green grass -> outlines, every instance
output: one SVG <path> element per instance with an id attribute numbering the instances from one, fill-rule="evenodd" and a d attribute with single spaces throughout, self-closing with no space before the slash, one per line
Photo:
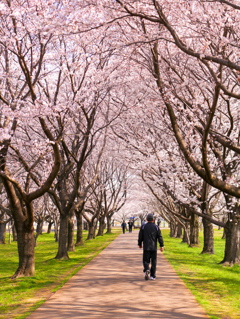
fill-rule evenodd
<path id="1" fill-rule="evenodd" d="M 106 234 L 89 241 L 85 241 L 84 245 L 76 247 L 76 252 L 69 252 L 70 259 L 66 261 L 61 261 L 54 259 L 57 252 L 57 243 L 54 241 L 53 234 L 44 234 L 38 237 L 38 243 L 35 249 L 36 273 L 35 277 L 21 277 L 14 280 L 10 279 L 17 269 L 18 263 L 17 250 L 16 241 L 10 244 L 0 245 L 0 319 L 20 319 L 24 318 L 28 315 L 41 304 L 54 292 L 60 288 L 71 277 L 98 254 L 120 234 L 120 230 L 113 229 L 113 234 Z"/>
<path id="2" fill-rule="evenodd" d="M 36 277 L 20 278 L 13 280 L 9 279 L 14 273 L 18 265 L 17 250 L 16 243 L 0 245 L 0 319 L 23 319 L 42 303 L 54 292 L 58 289 L 73 275 L 109 244 L 112 240 L 118 236 L 121 230 L 114 230 L 114 234 L 107 234 L 90 241 L 85 241 L 84 246 L 76 247 L 76 252 L 69 253 L 70 260 L 66 261 L 61 261 L 54 259 L 57 251 L 57 243 L 54 242 L 53 234 L 44 234 L 38 237 L 38 245 L 35 250 L 36 254 Z M 233 267 L 224 267 L 218 263 L 223 259 L 225 241 L 221 239 L 222 231 L 215 230 L 215 255 L 201 255 L 202 246 L 191 248 L 181 242 L 181 239 L 169 238 L 169 230 L 162 230 L 165 242 L 165 250 L 164 254 L 188 287 L 195 296 L 197 300 L 205 309 L 211 319 L 235 319 L 240 318 L 240 267 L 236 265 Z M 202 238 L 200 235 L 200 240 L 202 243 Z"/>
<path id="3" fill-rule="evenodd" d="M 164 230 L 162 231 L 165 242 L 165 250 L 164 254 L 178 274 L 183 280 L 188 288 L 192 291 L 196 299 L 205 309 L 211 319 L 235 319 L 240 318 L 240 266 L 236 265 L 232 267 L 225 267 L 219 263 L 223 260 L 225 240 L 221 239 L 222 235 L 222 230 L 215 230 L 215 255 L 201 254 L 202 246 L 201 244 L 197 247 L 192 248 L 181 242 L 181 239 L 171 238 L 169 236 L 169 230 Z M 203 239 L 200 234 L 200 243 Z"/>

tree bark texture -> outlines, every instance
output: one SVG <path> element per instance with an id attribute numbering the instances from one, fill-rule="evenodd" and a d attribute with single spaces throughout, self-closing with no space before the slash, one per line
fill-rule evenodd
<path id="1" fill-rule="evenodd" d="M 14 221 L 12 224 L 12 231 L 13 241 L 17 241 L 17 233 Z"/>
<path id="2" fill-rule="evenodd" d="M 58 235 L 59 236 L 58 245 L 58 250 L 57 254 L 55 258 L 58 259 L 62 259 L 67 260 L 69 259 L 68 252 L 67 247 L 68 249 L 68 216 L 64 215 L 60 215 L 60 227 Z"/>
<path id="3" fill-rule="evenodd" d="M 43 219 L 41 218 L 39 218 L 37 222 L 36 232 L 38 235 L 42 235 L 43 229 Z"/>
<path id="4" fill-rule="evenodd" d="M 229 219 L 226 224 L 225 231 L 226 237 L 225 250 L 224 259 L 220 262 L 223 264 L 231 266 L 235 264 L 240 264 L 240 219 L 235 215 L 231 214 L 230 218 Z"/>
<path id="5" fill-rule="evenodd" d="M 54 234 L 55 242 L 58 242 L 59 240 L 59 227 L 58 223 L 54 223 Z"/>
<path id="6" fill-rule="evenodd" d="M 88 235 L 87 240 L 90 240 L 95 238 L 95 225 L 94 221 L 88 221 Z"/>
<path id="7" fill-rule="evenodd" d="M 54 222 L 48 222 L 47 234 L 50 234 L 51 232 L 52 224 L 53 226 Z"/>
<path id="8" fill-rule="evenodd" d="M 112 233 L 112 227 L 111 216 L 107 216 L 107 232 L 108 234 Z"/>
<path id="9" fill-rule="evenodd" d="M 99 218 L 99 227 L 97 236 L 103 236 L 105 227 L 106 227 L 105 218 L 106 217 L 102 216 Z"/>
<path id="10" fill-rule="evenodd" d="M 73 216 L 71 216 L 68 221 L 68 251 L 75 251 L 74 236 L 74 220 Z"/>
<path id="11" fill-rule="evenodd" d="M 175 238 L 176 236 L 176 223 L 174 221 L 170 221 L 170 237 L 171 237 Z"/>
<path id="12" fill-rule="evenodd" d="M 0 244 L 4 244 L 6 243 L 5 239 L 6 235 L 6 223 L 4 222 L 0 222 Z"/>
<path id="13" fill-rule="evenodd" d="M 187 224 L 186 227 L 184 230 L 183 234 L 182 243 L 188 243 L 186 244 L 190 245 L 190 240 L 189 231 L 189 227 Z"/>
<path id="14" fill-rule="evenodd" d="M 199 245 L 199 218 L 196 214 L 192 213 L 191 212 L 190 227 L 190 245 L 191 247 Z"/>
<path id="15" fill-rule="evenodd" d="M 37 240 L 39 235 L 42 235 L 43 223 L 43 219 L 39 218 L 41 219 L 38 219 L 37 224 L 35 236 L 35 246 L 37 246 Z"/>
<path id="16" fill-rule="evenodd" d="M 34 229 L 33 225 L 29 225 L 26 220 L 23 222 L 18 222 L 17 229 L 16 227 L 17 233 L 18 250 L 19 260 L 19 264 L 17 269 L 15 273 L 12 277 L 13 278 L 24 276 L 34 276 L 35 274 L 35 263 L 34 252 L 35 242 Z"/>
<path id="17" fill-rule="evenodd" d="M 177 231 L 176 238 L 182 238 L 182 226 L 179 222 L 177 226 Z"/>
<path id="18" fill-rule="evenodd" d="M 214 237 L 213 224 L 209 221 L 207 219 L 203 218 L 203 232 L 204 238 L 203 243 L 204 241 L 203 249 L 201 253 L 203 254 L 207 253 L 210 254 L 214 254 Z"/>
<path id="19" fill-rule="evenodd" d="M 76 246 L 83 245 L 84 241 L 83 240 L 83 219 L 82 212 L 80 211 L 75 211 L 76 218 L 77 222 L 77 227 L 76 242 Z"/>

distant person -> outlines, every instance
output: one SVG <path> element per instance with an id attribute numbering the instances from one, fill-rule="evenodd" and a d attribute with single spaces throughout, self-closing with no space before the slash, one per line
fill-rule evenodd
<path id="1" fill-rule="evenodd" d="M 121 225 L 123 234 L 124 234 L 126 229 L 127 225 L 125 221 L 123 221 L 123 223 Z"/>
<path id="2" fill-rule="evenodd" d="M 130 220 L 128 223 L 128 227 L 130 234 L 132 232 L 133 224 L 132 220 L 131 222 Z"/>
<path id="3" fill-rule="evenodd" d="M 159 228 L 161 223 L 160 217 L 157 221 L 157 224 Z"/>
<path id="4" fill-rule="evenodd" d="M 138 237 L 138 244 L 139 248 L 143 248 L 143 268 L 144 276 L 145 280 L 155 280 L 156 278 L 157 251 L 157 241 L 160 245 L 160 251 L 164 251 L 164 242 L 159 227 L 154 223 L 154 219 L 153 214 L 148 214 L 147 217 L 147 223 L 141 226 Z M 151 269 L 149 269 L 150 265 L 151 263 Z"/>

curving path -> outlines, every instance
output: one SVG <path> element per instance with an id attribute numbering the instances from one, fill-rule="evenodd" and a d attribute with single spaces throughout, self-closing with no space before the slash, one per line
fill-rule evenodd
<path id="1" fill-rule="evenodd" d="M 158 252 L 157 279 L 154 281 L 145 281 L 143 277 L 142 266 L 142 252 L 137 245 L 137 230 L 130 233 L 122 234 L 117 238 L 103 251 L 75 275 L 59 290 L 49 299 L 28 317 L 28 319 L 35 319 L 88 318 L 92 319 L 97 318 L 107 319 L 130 318 L 137 318 L 192 319 L 208 318 L 204 311 L 198 304 L 191 293 L 177 275 L 162 253 Z"/>

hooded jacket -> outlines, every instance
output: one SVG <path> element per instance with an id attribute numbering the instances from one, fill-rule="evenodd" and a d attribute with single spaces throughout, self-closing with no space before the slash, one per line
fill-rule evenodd
<path id="1" fill-rule="evenodd" d="M 157 250 L 157 242 L 159 242 L 161 248 L 162 247 L 164 246 L 164 242 L 159 227 L 155 224 L 151 222 L 149 222 L 144 225 L 141 228 L 139 232 L 138 239 L 138 246 L 142 246 L 142 242 L 143 244 L 143 249 L 146 250 Z"/>

